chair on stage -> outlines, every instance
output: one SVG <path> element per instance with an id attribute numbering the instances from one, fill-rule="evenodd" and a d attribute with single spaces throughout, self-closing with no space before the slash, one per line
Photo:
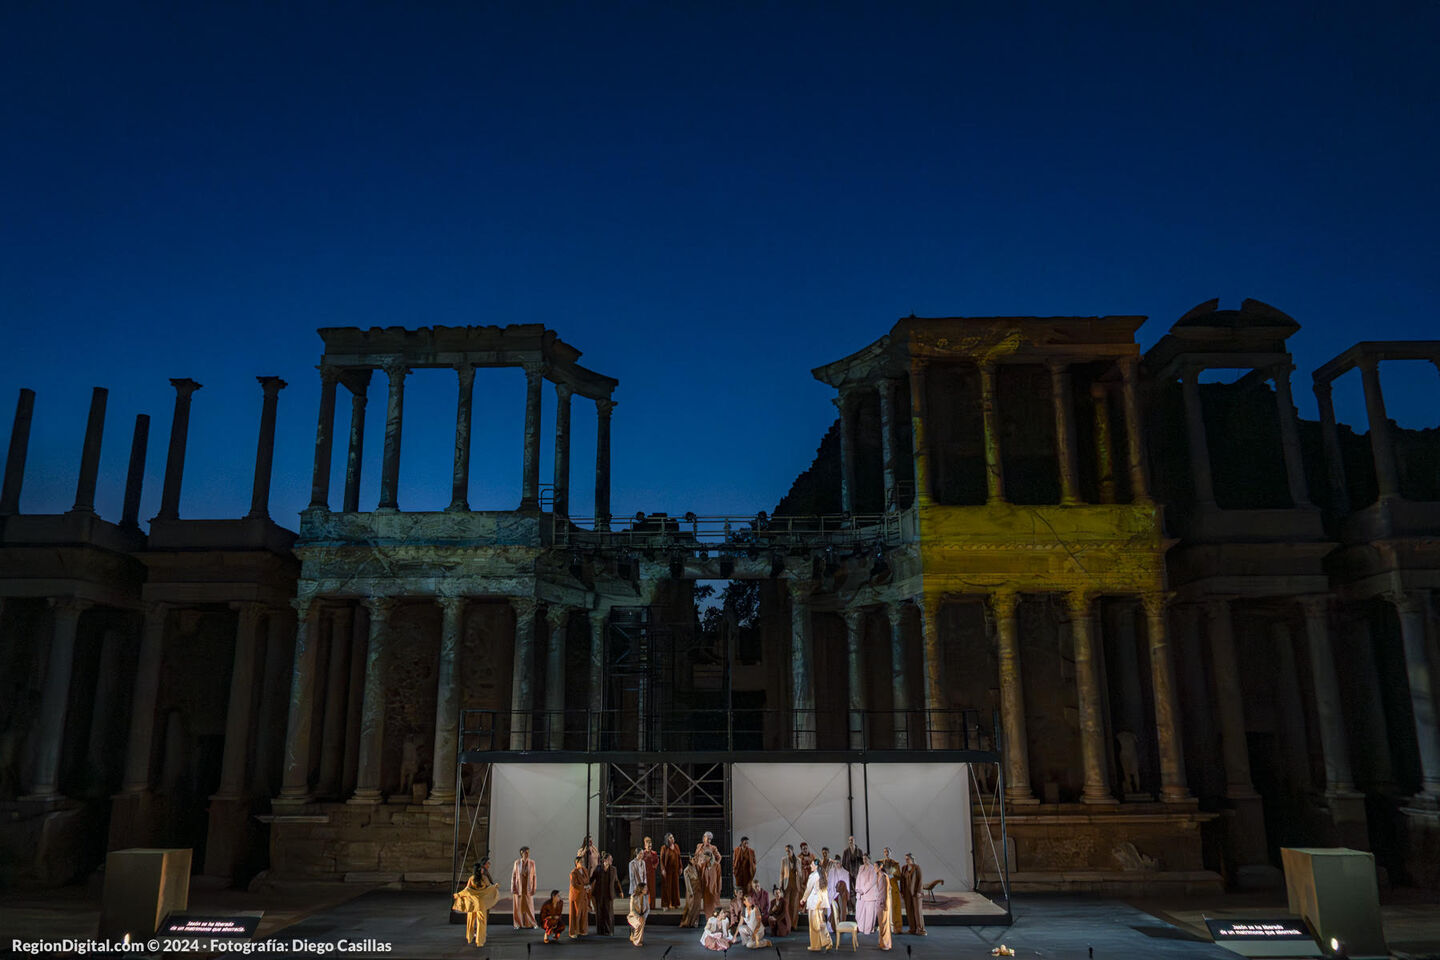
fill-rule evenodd
<path id="1" fill-rule="evenodd" d="M 852 951 L 857 950 L 858 938 L 858 922 L 848 920 L 846 921 L 840 921 L 836 923 L 836 948 L 840 946 L 844 934 L 849 933 L 852 938 Z"/>

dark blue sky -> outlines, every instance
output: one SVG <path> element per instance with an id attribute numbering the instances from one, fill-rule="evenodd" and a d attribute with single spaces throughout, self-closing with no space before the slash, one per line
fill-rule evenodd
<path id="1" fill-rule="evenodd" d="M 307 500 L 318 395 L 319 326 L 545 323 L 585 353 L 582 363 L 621 380 L 614 424 L 615 512 L 768 510 L 809 461 L 835 410 L 809 369 L 865 346 L 902 315 L 1145 313 L 1144 345 L 1198 301 L 1258 297 L 1294 315 L 1304 328 L 1293 340 L 1301 415 L 1315 416 L 1308 372 L 1356 339 L 1436 337 L 1440 2 L 1368 4 L 1060 4 L 546 3 L 142 4 L 13 2 L 0 5 L 0 436 L 7 436 L 19 386 L 38 391 L 23 511 L 60 512 L 72 504 L 90 386 L 111 388 L 98 508 L 117 520 L 134 414 L 153 415 L 143 520 L 157 511 L 173 397 L 167 377 L 189 376 L 206 385 L 195 397 L 182 515 L 241 516 L 248 506 L 263 373 L 287 378 L 280 405 L 273 514 L 289 527 Z M 422 370 L 408 378 L 401 509 L 448 503 L 454 375 Z M 472 506 L 509 509 L 519 499 L 523 379 L 515 370 L 480 373 Z M 1424 363 L 1384 368 L 1390 411 L 1405 426 L 1435 423 L 1440 374 Z M 594 408 L 575 404 L 574 513 L 590 512 Z M 1340 418 L 1364 428 L 1355 376 L 1336 387 Z M 380 417 L 372 413 L 364 506 L 376 502 Z"/>

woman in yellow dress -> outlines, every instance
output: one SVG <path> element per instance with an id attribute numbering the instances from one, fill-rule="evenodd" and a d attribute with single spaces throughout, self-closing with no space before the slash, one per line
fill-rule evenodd
<path id="1" fill-rule="evenodd" d="M 898 910 L 898 885 L 891 868 L 877 867 L 884 892 L 883 908 L 877 919 L 879 949 L 887 951 L 892 949 L 892 936 L 898 925 L 894 919 Z"/>
<path id="2" fill-rule="evenodd" d="M 488 910 L 493 907 L 498 898 L 498 888 L 488 874 L 488 858 L 475 865 L 472 875 L 462 889 L 453 896 L 453 910 L 466 914 L 466 928 L 467 942 L 479 947 L 485 945 L 488 926 Z"/>

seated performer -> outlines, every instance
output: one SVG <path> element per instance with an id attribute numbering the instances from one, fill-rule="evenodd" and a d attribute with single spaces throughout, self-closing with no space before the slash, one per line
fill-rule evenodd
<path id="1" fill-rule="evenodd" d="M 721 952 L 726 951 L 733 941 L 729 931 L 729 923 L 725 908 L 719 906 L 708 919 L 701 938 L 701 945 L 708 949 Z"/>
<path id="2" fill-rule="evenodd" d="M 790 905 L 777 886 L 774 890 L 766 923 L 767 931 L 774 937 L 787 937 L 791 930 L 790 915 Z"/>
<path id="3" fill-rule="evenodd" d="M 627 919 L 632 931 L 630 938 L 631 943 L 638 947 L 643 946 L 644 932 L 649 911 L 646 886 L 642 881 L 636 886 L 631 895 Z"/>
<path id="4" fill-rule="evenodd" d="M 822 951 L 832 949 L 833 943 L 827 923 L 828 897 L 826 886 L 821 877 L 818 863 L 812 863 L 811 870 L 804 897 L 808 921 L 810 943 L 808 949 L 812 951 Z"/>
<path id="5" fill-rule="evenodd" d="M 467 943 L 472 943 L 476 946 L 485 946 L 488 924 L 488 910 L 492 908 L 498 898 L 498 888 L 488 875 L 488 858 L 475 865 L 474 870 L 466 885 L 453 896 L 453 910 L 466 914 L 466 927 Z"/>
<path id="6" fill-rule="evenodd" d="M 764 915 L 753 895 L 747 894 L 744 901 L 745 909 L 737 935 L 737 939 L 748 949 L 756 949 L 771 946 L 771 942 L 763 936 L 765 932 L 762 919 Z"/>
<path id="7" fill-rule="evenodd" d="M 543 933 L 543 942 L 550 943 L 552 935 L 557 943 L 567 924 L 567 918 L 565 912 L 565 906 L 558 889 L 551 891 L 550 897 L 542 905 L 539 918 Z"/>

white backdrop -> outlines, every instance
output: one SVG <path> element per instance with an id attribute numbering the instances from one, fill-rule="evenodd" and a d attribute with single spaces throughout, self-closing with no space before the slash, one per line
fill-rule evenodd
<path id="1" fill-rule="evenodd" d="M 878 858 L 882 848 L 889 845 L 893 857 L 903 865 L 905 853 L 913 853 L 926 883 L 943 878 L 945 893 L 973 888 L 972 834 L 970 816 L 970 787 L 967 763 L 874 763 L 865 765 L 868 781 L 870 853 Z M 863 792 L 857 782 L 857 843 L 864 844 L 864 810 L 859 806 Z"/>
<path id="2" fill-rule="evenodd" d="M 757 878 L 768 888 L 778 881 L 780 865 L 787 842 L 798 848 L 803 839 L 817 855 L 822 846 L 829 845 L 833 851 L 844 847 L 848 835 L 850 812 L 847 797 L 846 763 L 739 763 L 732 764 L 731 778 L 732 794 L 731 813 L 732 838 L 737 846 L 741 836 L 748 836 L 757 854 Z M 726 850 L 725 877 L 728 890 L 731 850 Z M 861 788 L 858 764 L 854 772 L 856 791 Z"/>
<path id="3" fill-rule="evenodd" d="M 587 771 L 589 767 L 589 818 L 591 833 L 599 834 L 599 765 L 578 763 L 495 763 L 492 767 L 492 783 L 490 837 L 493 876 L 502 889 L 502 897 L 509 894 L 511 868 L 521 846 L 529 846 L 537 867 L 537 907 L 552 889 L 560 889 L 562 897 L 568 898 L 569 874 L 586 832 Z"/>

